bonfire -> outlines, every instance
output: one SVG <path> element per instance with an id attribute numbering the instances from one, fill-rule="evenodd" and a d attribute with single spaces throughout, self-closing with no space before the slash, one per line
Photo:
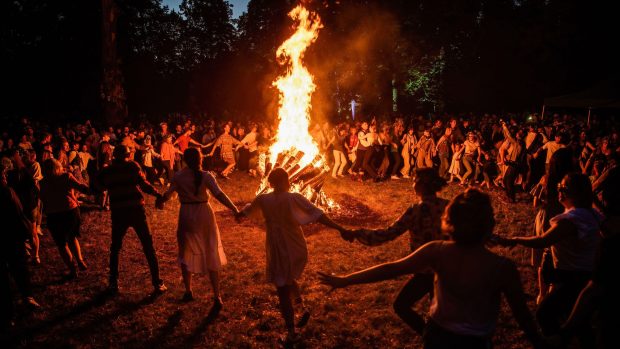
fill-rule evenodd
<path id="1" fill-rule="evenodd" d="M 264 175 L 258 190 L 259 194 L 269 190 L 267 179 L 270 170 L 276 167 L 281 167 L 287 171 L 290 177 L 292 191 L 299 192 L 314 203 L 324 208 L 331 209 L 336 207 L 335 202 L 327 197 L 321 189 L 330 171 L 326 159 L 320 152 L 317 144 L 309 133 L 309 129 L 311 105 L 311 97 L 316 88 L 313 77 L 303 63 L 303 57 L 306 50 L 318 37 L 318 32 L 322 27 L 320 17 L 316 14 L 299 5 L 288 14 L 297 24 L 295 32 L 277 49 L 276 54 L 279 64 L 286 66 L 286 73 L 275 80 L 273 84 L 279 91 L 279 105 L 278 114 L 279 124 L 275 140 L 268 153 L 260 159 L 261 171 Z"/>

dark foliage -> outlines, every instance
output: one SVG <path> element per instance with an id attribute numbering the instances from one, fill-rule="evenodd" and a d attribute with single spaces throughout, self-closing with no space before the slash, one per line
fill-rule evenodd
<path id="1" fill-rule="evenodd" d="M 603 80 L 617 72 L 613 12 L 611 3 L 574 0 L 502 0 L 498 1 L 398 0 L 316 0 L 302 2 L 320 14 L 324 25 L 318 40 L 308 51 L 306 61 L 316 78 L 318 88 L 314 98 L 314 111 L 317 118 L 347 114 L 351 98 L 359 101 L 365 114 L 384 114 L 392 111 L 394 89 L 400 113 L 439 111 L 499 111 L 537 108 L 545 96 L 567 93 Z M 118 45 L 130 115 L 160 115 L 171 111 L 206 112 L 219 116 L 250 117 L 273 115 L 278 97 L 270 84 L 281 69 L 275 62 L 275 49 L 293 30 L 286 13 L 299 1 L 285 0 L 251 0 L 246 13 L 233 20 L 230 4 L 224 0 L 184 0 L 178 12 L 162 6 L 161 0 L 116 0 L 120 11 L 117 32 Z M 0 45 L 3 92 L 2 103 L 5 112 L 39 115 L 61 114 L 98 116 L 100 112 L 101 48 L 101 9 L 98 1 L 53 1 L 13 0 L 0 4 Z"/>

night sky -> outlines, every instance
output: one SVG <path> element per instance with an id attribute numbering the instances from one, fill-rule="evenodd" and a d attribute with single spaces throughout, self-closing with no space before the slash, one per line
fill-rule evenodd
<path id="1" fill-rule="evenodd" d="M 245 11 L 246 11 L 249 0 L 229 0 L 227 1 L 233 5 L 233 18 L 237 18 Z M 174 9 L 178 9 L 178 7 L 182 1 L 183 0 L 163 0 L 164 5 L 166 5 L 171 8 Z"/>

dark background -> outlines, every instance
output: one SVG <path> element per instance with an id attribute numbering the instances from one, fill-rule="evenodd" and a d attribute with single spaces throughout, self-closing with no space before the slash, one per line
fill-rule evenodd
<path id="1" fill-rule="evenodd" d="M 616 14 L 610 2 L 567 0 L 497 0 L 489 1 L 407 0 L 378 1 L 368 0 L 303 1 L 321 16 L 324 26 L 317 41 L 307 52 L 306 61 L 318 87 L 313 99 L 314 115 L 320 118 L 348 114 L 352 97 L 360 101 L 364 115 L 392 113 L 392 86 L 398 90 L 398 112 L 402 114 L 436 112 L 494 112 L 539 110 L 544 97 L 573 92 L 617 75 L 619 58 L 617 51 L 618 31 L 614 26 Z M 274 114 L 278 96 L 271 83 L 282 71 L 275 61 L 275 50 L 292 31 L 292 23 L 286 14 L 298 2 L 285 0 L 251 0 L 246 13 L 234 21 L 229 3 L 221 0 L 184 0 L 178 13 L 162 6 L 160 0 L 116 0 L 120 13 L 117 35 L 129 115 L 162 116 L 169 112 L 204 112 L 216 117 L 253 118 Z M 56 115 L 96 118 L 101 115 L 100 89 L 101 77 L 101 4 L 97 1 L 61 1 L 14 0 L 0 2 L 1 113 L 19 116 L 47 117 Z"/>

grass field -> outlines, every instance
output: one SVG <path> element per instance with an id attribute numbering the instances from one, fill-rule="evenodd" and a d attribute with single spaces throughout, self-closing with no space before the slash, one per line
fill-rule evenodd
<path id="1" fill-rule="evenodd" d="M 20 317 L 10 336 L 2 339 L 1 347 L 131 348 L 135 347 L 162 348 L 174 347 L 245 348 L 277 347 L 281 336 L 285 332 L 283 321 L 279 315 L 274 287 L 264 282 L 265 253 L 264 248 L 264 231 L 247 220 L 239 224 L 219 203 L 214 205 L 228 261 L 222 272 L 222 289 L 225 305 L 219 317 L 214 320 L 207 316 L 211 305 L 211 292 L 207 276 L 197 276 L 194 288 L 195 301 L 187 304 L 180 301 L 184 290 L 176 260 L 176 220 L 179 202 L 172 200 L 162 212 L 153 208 L 153 198 L 148 199 L 148 211 L 161 271 L 170 291 L 155 299 L 148 298 L 151 288 L 148 268 L 137 237 L 131 231 L 126 237 L 121 255 L 120 280 L 121 293 L 113 298 L 104 296 L 107 278 L 110 237 L 110 212 L 91 211 L 83 213 L 82 246 L 89 269 L 74 281 L 61 281 L 65 270 L 48 233 L 42 238 L 41 265 L 32 268 L 35 296 L 42 306 L 42 311 Z M 394 241 L 378 247 L 369 247 L 341 240 L 338 232 L 311 224 L 305 228 L 310 257 L 301 285 L 306 302 L 312 309 L 312 318 L 303 332 L 302 348 L 387 348 L 420 347 L 420 338 L 406 327 L 392 311 L 391 302 L 406 278 L 376 284 L 357 286 L 328 293 L 328 288 L 318 283 L 317 271 L 345 273 L 405 256 L 408 252 L 408 238 L 406 234 Z M 332 215 L 337 222 L 350 227 L 380 227 L 390 223 L 415 199 L 410 181 L 403 180 L 378 183 L 363 183 L 330 179 L 323 189 L 343 207 Z M 514 205 L 504 202 L 500 192 L 493 191 L 497 225 L 496 232 L 507 235 L 527 234 L 532 230 L 534 213 L 529 202 L 524 200 Z M 528 346 L 504 302 L 494 342 L 496 348 L 524 348 Z M 253 198 L 258 181 L 236 172 L 230 180 L 219 183 L 237 205 L 243 205 Z M 535 292 L 534 273 L 529 264 L 529 251 L 521 247 L 512 250 L 498 249 L 499 253 L 510 256 L 519 266 L 527 293 L 533 296 Z M 463 188 L 453 185 L 442 191 L 441 196 L 450 199 Z M 429 303 L 426 299 L 418 304 L 418 309 L 426 312 Z M 530 297 L 530 310 L 535 305 Z"/>

